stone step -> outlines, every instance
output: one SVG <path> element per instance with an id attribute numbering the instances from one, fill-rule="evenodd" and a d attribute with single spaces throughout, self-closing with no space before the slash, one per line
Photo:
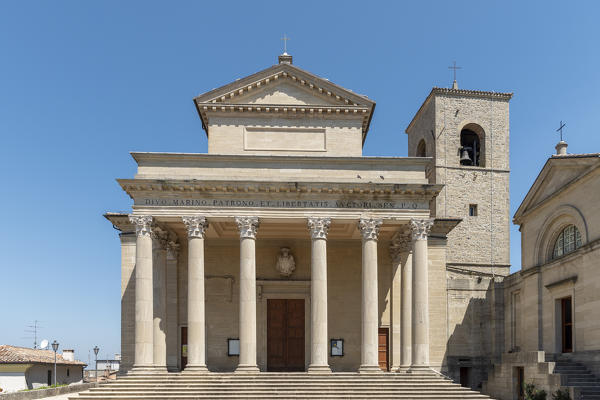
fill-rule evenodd
<path id="1" fill-rule="evenodd" d="M 173 399 L 278 399 L 364 399 L 366 394 L 349 392 L 330 394 L 316 393 L 271 393 L 260 394 L 256 393 L 250 394 L 240 393 L 236 394 L 226 393 L 210 393 L 194 394 L 190 395 L 186 394 L 161 394 L 157 395 L 145 393 L 140 395 L 126 394 L 104 395 L 102 397 L 91 395 L 87 393 L 74 397 L 69 397 L 69 400 L 85 399 L 94 400 L 104 399 L 107 400 L 131 400 L 146 399 L 150 400 Z M 403 393 L 392 392 L 388 393 L 369 393 L 368 399 L 423 399 L 432 400 L 455 399 L 489 399 L 489 397 L 472 392 L 468 393 Z"/>
<path id="2" fill-rule="evenodd" d="M 386 374 L 364 375 L 353 373 L 342 374 L 310 375 L 305 373 L 289 374 L 266 374 L 246 375 L 212 373 L 195 375 L 185 374 L 153 375 L 139 375 L 123 377 L 72 397 L 81 400 L 130 400 L 147 399 L 151 400 L 198 399 L 375 399 L 421 399 L 425 400 L 462 399 L 489 399 L 489 397 L 461 386 L 442 376 L 430 373 L 420 374 Z"/>

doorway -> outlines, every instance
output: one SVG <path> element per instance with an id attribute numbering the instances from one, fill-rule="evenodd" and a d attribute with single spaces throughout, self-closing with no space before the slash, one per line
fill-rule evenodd
<path id="1" fill-rule="evenodd" d="M 187 364 L 187 327 L 181 327 L 181 351 L 180 355 L 181 359 L 181 370 L 184 370 Z"/>
<path id="2" fill-rule="evenodd" d="M 378 359 L 380 368 L 384 371 L 389 371 L 389 357 L 388 353 L 389 343 L 389 332 L 388 328 L 379 328 L 378 351 Z"/>
<path id="3" fill-rule="evenodd" d="M 305 308 L 304 299 L 267 299 L 267 371 L 305 371 Z"/>
<path id="4" fill-rule="evenodd" d="M 573 351 L 573 335 L 572 302 L 572 297 L 567 297 L 562 299 L 561 300 L 561 322 L 562 344 L 562 353 L 569 353 Z"/>

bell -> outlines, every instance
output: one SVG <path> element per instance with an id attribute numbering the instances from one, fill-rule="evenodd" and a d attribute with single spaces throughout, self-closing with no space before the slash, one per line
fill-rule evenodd
<path id="1" fill-rule="evenodd" d="M 464 165 L 468 165 L 472 163 L 472 161 L 469 156 L 469 153 L 466 147 L 463 147 L 462 150 L 462 154 L 460 159 L 460 163 Z"/>

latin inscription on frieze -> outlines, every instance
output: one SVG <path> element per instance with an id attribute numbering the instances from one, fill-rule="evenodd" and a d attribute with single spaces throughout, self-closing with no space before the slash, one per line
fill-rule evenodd
<path id="1" fill-rule="evenodd" d="M 136 199 L 136 205 L 150 206 L 155 207 L 203 207 L 226 208 L 281 208 L 298 209 L 305 208 L 312 209 L 316 208 L 357 209 L 379 209 L 383 210 L 406 209 L 429 209 L 428 203 L 423 201 L 371 200 L 280 200 L 254 199 L 226 199 L 176 198 L 143 198 L 141 199 Z"/>

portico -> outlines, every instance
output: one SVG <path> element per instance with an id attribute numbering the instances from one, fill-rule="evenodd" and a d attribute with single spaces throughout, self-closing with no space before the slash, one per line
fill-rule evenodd
<path id="1" fill-rule="evenodd" d="M 132 212 L 105 215 L 122 234 L 122 348 L 124 369 L 133 373 L 176 371 L 193 374 L 223 371 L 250 374 L 262 371 L 306 371 L 313 375 L 341 371 L 372 373 L 441 369 L 446 337 L 431 334 L 430 313 L 436 313 L 433 329 L 444 332 L 446 300 L 429 287 L 445 280 L 445 239 L 457 222 L 431 219 L 430 205 L 443 186 L 429 183 L 430 158 L 362 157 L 362 149 L 374 107 L 372 101 L 293 66 L 290 57 L 270 68 L 194 99 L 208 137 L 208 154 L 176 153 L 131 153 L 138 166 L 135 177 L 117 181 L 133 201 Z"/>

